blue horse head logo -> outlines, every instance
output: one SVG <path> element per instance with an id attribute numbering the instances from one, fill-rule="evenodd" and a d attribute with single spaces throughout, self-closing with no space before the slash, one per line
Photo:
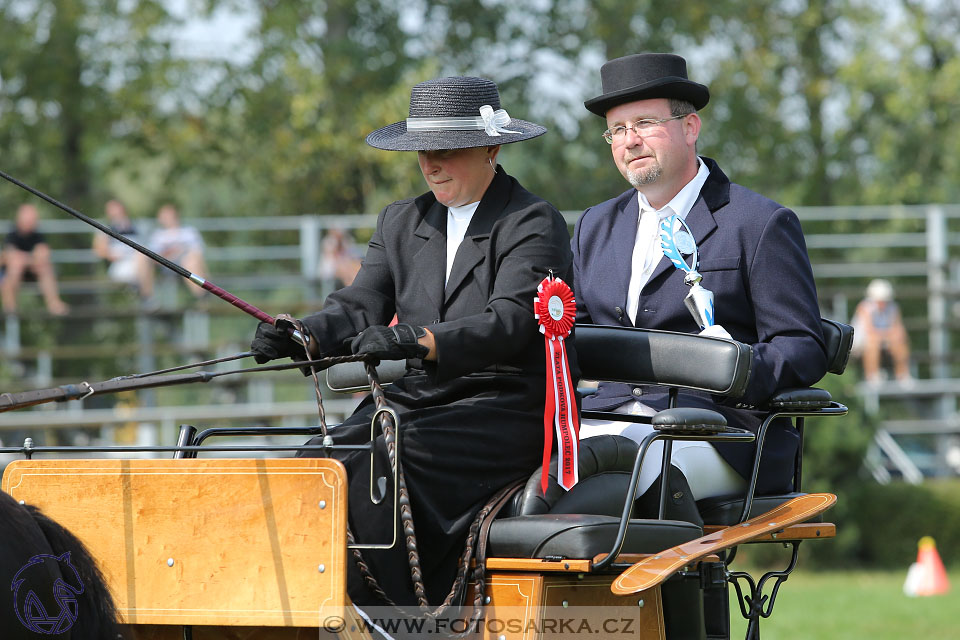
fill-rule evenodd
<path id="1" fill-rule="evenodd" d="M 77 569 L 70 562 L 70 551 L 59 556 L 44 554 L 35 555 L 15 575 L 11 584 L 11 589 L 14 593 L 17 617 L 26 628 L 38 634 L 47 635 L 61 634 L 69 630 L 76 621 L 78 613 L 78 605 L 77 596 L 83 593 L 84 588 Z M 56 562 L 62 577 L 57 579 L 50 585 L 50 569 L 45 565 L 49 562 Z M 42 602 L 41 595 L 51 595 L 59 610 L 48 612 Z"/>

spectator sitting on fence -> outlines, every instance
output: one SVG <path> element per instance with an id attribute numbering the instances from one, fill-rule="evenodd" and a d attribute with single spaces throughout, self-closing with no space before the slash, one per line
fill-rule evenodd
<path id="1" fill-rule="evenodd" d="M 895 378 L 902 383 L 911 383 L 912 379 L 909 369 L 909 349 L 908 340 L 898 305 L 893 300 L 893 287 L 887 280 L 875 279 L 867 286 L 865 299 L 859 303 L 855 311 L 853 322 L 859 345 L 857 350 L 861 352 L 865 379 L 869 383 L 875 384 L 881 380 L 880 370 L 881 354 L 885 350 L 893 360 Z"/>
<path id="2" fill-rule="evenodd" d="M 51 253 L 44 236 L 37 229 L 39 214 L 37 208 L 31 204 L 22 204 L 18 209 L 14 226 L 5 239 L 2 254 L 2 261 L 5 271 L 0 290 L 2 294 L 2 305 L 5 313 L 15 313 L 17 308 L 17 295 L 25 274 L 30 273 L 35 276 L 49 312 L 54 315 L 65 315 L 69 308 L 59 296 L 57 281 L 51 259 Z"/>
<path id="3" fill-rule="evenodd" d="M 136 287 L 142 299 L 149 299 L 152 295 L 152 280 L 149 272 L 150 266 L 145 256 L 126 244 L 103 233 L 97 233 L 94 237 L 93 252 L 108 263 L 108 277 L 113 281 Z M 110 227 L 116 232 L 137 242 L 142 242 L 137 228 L 132 222 L 124 205 L 120 201 L 113 199 L 105 203 L 105 211 Z"/>
<path id="4" fill-rule="evenodd" d="M 207 269 L 205 263 L 203 241 L 197 229 L 191 226 L 181 226 L 179 216 L 176 208 L 170 204 L 165 204 L 158 210 L 157 217 L 158 228 L 151 234 L 149 245 L 152 250 L 166 258 L 180 265 L 192 273 L 202 278 L 206 278 Z M 196 297 L 203 295 L 204 291 L 200 286 L 190 282 L 189 287 L 190 292 Z M 148 270 L 151 280 L 152 287 L 152 270 Z"/>
<path id="5" fill-rule="evenodd" d="M 322 240 L 322 252 L 318 269 L 318 275 L 321 280 L 332 282 L 334 290 L 349 286 L 353 281 L 361 266 L 361 254 L 350 235 L 341 228 L 330 228 Z"/>

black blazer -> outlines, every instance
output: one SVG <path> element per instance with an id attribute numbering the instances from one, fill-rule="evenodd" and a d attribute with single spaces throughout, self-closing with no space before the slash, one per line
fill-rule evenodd
<path id="1" fill-rule="evenodd" d="M 545 367 L 543 340 L 532 310 L 537 286 L 551 269 L 572 286 L 572 259 L 567 228 L 561 214 L 550 204 L 529 192 L 500 167 L 480 202 L 456 255 L 448 282 L 444 285 L 446 262 L 446 208 L 438 203 L 431 192 L 389 205 L 381 212 L 360 271 L 351 285 L 329 295 L 322 312 L 303 318 L 324 356 L 346 353 L 345 341 L 369 326 L 388 324 L 395 313 L 399 321 L 428 327 L 436 339 L 437 362 L 410 361 L 411 371 L 428 375 L 431 396 L 453 379 L 470 374 L 491 373 L 529 377 L 536 381 L 536 394 L 543 399 Z M 577 372 L 575 351 L 571 349 L 571 368 Z"/>
<path id="2" fill-rule="evenodd" d="M 733 424 L 756 430 L 760 415 L 737 405 L 759 405 L 779 389 L 811 386 L 826 374 L 826 357 L 815 285 L 799 220 L 793 211 L 742 186 L 731 183 L 713 160 L 702 158 L 711 172 L 686 220 L 698 245 L 703 286 L 715 295 L 715 320 L 737 340 L 753 346 L 752 371 L 746 395 L 737 401 L 720 398 L 688 399 L 688 404 L 701 404 L 724 412 Z M 615 198 L 587 209 L 577 223 L 572 241 L 579 323 L 632 326 L 626 312 L 631 259 L 639 217 L 637 190 L 631 189 Z M 664 257 L 641 292 L 636 327 L 696 333 L 699 329 L 682 301 L 690 289 L 683 282 L 683 273 Z M 596 395 L 584 400 L 584 409 L 609 409 L 641 395 L 641 401 L 656 407 L 665 405 L 665 393 L 659 388 L 632 389 L 626 384 L 602 384 Z M 795 435 L 785 431 L 775 435 L 763 452 L 768 464 L 779 468 L 775 478 L 788 478 L 796 445 Z M 718 449 L 739 472 L 747 473 L 753 455 L 748 446 L 728 445 Z"/>
<path id="3" fill-rule="evenodd" d="M 533 307 L 537 286 L 550 270 L 569 283 L 573 272 L 568 230 L 559 211 L 528 191 L 499 168 L 472 218 L 456 256 L 445 287 L 447 208 L 438 204 L 432 193 L 389 205 L 381 213 L 362 266 L 353 284 L 331 295 L 322 311 L 303 319 L 325 356 L 345 352 L 344 341 L 369 326 L 389 323 L 395 312 L 399 321 L 429 327 L 436 339 L 437 362 L 408 361 L 407 374 L 383 390 L 399 415 L 405 476 L 414 514 L 423 574 L 430 601 L 439 605 L 453 581 L 464 538 L 477 512 L 495 491 L 513 481 L 528 478 L 541 464 L 544 438 L 545 354 Z M 372 505 L 368 493 L 368 454 L 341 455 L 350 476 L 349 518 L 357 540 L 381 540 L 394 523 L 391 509 Z M 388 551 L 364 551 L 365 560 L 395 602 L 414 605 L 405 546 L 399 545 Z M 369 440 L 372 404 L 368 397 L 351 417 L 330 432 L 339 445 Z M 350 575 L 349 591 L 354 603 L 376 603 L 357 575 Z M 570 348 L 571 370 L 576 375 L 576 352 Z M 381 435 L 376 449 L 383 449 Z"/>

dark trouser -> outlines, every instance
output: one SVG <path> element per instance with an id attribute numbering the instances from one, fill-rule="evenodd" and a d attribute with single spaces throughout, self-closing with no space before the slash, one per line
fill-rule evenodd
<path id="1" fill-rule="evenodd" d="M 526 478 L 540 465 L 542 430 L 527 413 L 476 402 L 399 410 L 401 458 L 412 509 L 422 574 L 429 603 L 435 606 L 443 601 L 452 586 L 468 530 L 477 513 L 496 491 L 513 481 Z M 391 549 L 362 551 L 363 559 L 387 595 L 398 605 L 416 605 L 405 539 L 393 509 L 393 485 L 382 433 L 375 442 L 377 476 L 387 476 L 387 495 L 380 504 L 372 504 L 369 491 L 370 455 L 365 451 L 335 451 L 332 456 L 345 464 L 348 476 L 348 523 L 357 543 L 390 543 L 391 532 L 397 531 L 397 542 Z M 330 430 L 336 444 L 360 444 L 369 441 L 372 406 L 368 401 L 341 425 Z M 348 559 L 348 593 L 356 604 L 383 604 L 363 583 L 352 557 Z M 321 444 L 315 437 L 309 444 Z"/>

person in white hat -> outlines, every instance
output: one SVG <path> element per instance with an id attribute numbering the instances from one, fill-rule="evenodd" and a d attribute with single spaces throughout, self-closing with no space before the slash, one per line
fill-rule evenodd
<path id="1" fill-rule="evenodd" d="M 912 379 L 909 369 L 909 346 L 906 332 L 898 305 L 893 300 L 893 288 L 889 281 L 882 279 L 874 279 L 867 286 L 865 299 L 859 303 L 855 311 L 853 322 L 862 346 L 862 361 L 865 380 L 869 383 L 878 383 L 881 379 L 880 367 L 882 354 L 885 350 L 893 361 L 895 378 L 902 383 L 910 383 Z"/>

